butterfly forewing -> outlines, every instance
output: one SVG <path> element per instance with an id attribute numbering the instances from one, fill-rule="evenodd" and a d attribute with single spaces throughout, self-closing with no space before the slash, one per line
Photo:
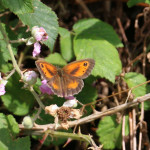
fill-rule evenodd
<path id="1" fill-rule="evenodd" d="M 76 61 L 71 63 L 67 65 L 63 68 L 64 72 L 68 74 L 69 75 L 83 79 L 87 77 L 91 72 L 95 64 L 95 61 L 92 59 L 83 59 L 85 60 Z"/>
<path id="2" fill-rule="evenodd" d="M 44 78 L 48 80 L 54 77 L 57 73 L 57 68 L 51 64 L 48 63 L 44 61 L 39 60 L 35 62 L 36 65 L 41 74 Z"/>

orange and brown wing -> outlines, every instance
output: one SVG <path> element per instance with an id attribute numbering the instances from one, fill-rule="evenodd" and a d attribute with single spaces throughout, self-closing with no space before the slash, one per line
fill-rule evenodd
<path id="1" fill-rule="evenodd" d="M 43 77 L 47 80 L 48 80 L 54 77 L 57 73 L 57 68 L 51 64 L 46 62 L 42 60 L 39 60 L 35 62 L 36 65 L 39 71 Z"/>
<path id="2" fill-rule="evenodd" d="M 95 61 L 92 59 L 84 59 L 82 60 L 73 62 L 67 65 L 63 68 L 64 72 L 68 74 L 69 75 L 83 79 L 87 77 L 91 72 L 95 64 Z"/>
<path id="3" fill-rule="evenodd" d="M 84 85 L 84 84 L 82 80 L 83 79 L 81 79 L 67 75 L 68 74 L 64 74 L 63 77 L 57 76 L 59 75 L 54 76 L 54 77 L 50 82 L 49 80 L 48 84 L 51 88 L 54 93 L 58 96 L 60 97 L 64 97 L 73 96 L 75 94 L 79 93 L 82 89 Z"/>
<path id="4" fill-rule="evenodd" d="M 66 91 L 64 93 L 65 97 L 72 96 L 79 93 L 82 89 L 84 85 L 84 84 L 83 80 L 75 77 L 71 77 L 70 79 L 69 77 L 69 80 L 66 85 Z"/>

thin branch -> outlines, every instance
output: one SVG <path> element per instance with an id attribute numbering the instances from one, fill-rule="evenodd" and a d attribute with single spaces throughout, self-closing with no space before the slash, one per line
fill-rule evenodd
<path id="1" fill-rule="evenodd" d="M 138 150 L 141 150 L 142 142 L 142 127 L 143 129 L 142 125 L 143 127 L 142 123 L 144 119 L 144 102 L 142 102 L 141 105 L 141 110 L 140 123 L 140 127 L 139 140 L 139 145 Z"/>
<path id="2" fill-rule="evenodd" d="M 36 99 L 39 105 L 43 110 L 45 107 L 41 101 L 39 97 L 35 91 L 34 91 L 33 87 L 30 87 L 30 90 L 33 95 Z"/>
<path id="3" fill-rule="evenodd" d="M 89 17 L 94 18 L 94 16 L 91 12 L 83 1 L 84 0 L 76 0 L 77 3 L 85 10 Z"/>
<path id="4" fill-rule="evenodd" d="M 129 125 L 130 133 L 129 131 L 130 137 L 130 149 L 133 150 L 133 125 L 132 121 L 133 123 L 133 118 L 132 113 L 133 112 L 129 111 Z"/>
<path id="5" fill-rule="evenodd" d="M 147 94 L 143 96 L 137 98 L 132 101 L 133 102 L 125 103 L 123 104 L 109 109 L 103 112 L 97 112 L 86 117 L 79 119 L 80 120 L 68 121 L 69 128 L 70 127 L 72 127 L 76 125 L 79 125 L 91 122 L 95 120 L 100 118 L 101 117 L 111 115 L 124 110 L 138 105 L 138 104 L 147 100 L 150 99 L 150 93 L 148 94 Z M 47 124 L 45 125 L 36 125 L 36 127 L 31 128 L 34 130 L 42 130 L 43 132 L 48 129 L 55 129 L 55 124 Z M 63 129 L 63 127 L 62 126 L 58 126 L 57 130 L 59 129 Z M 24 128 L 21 124 L 19 125 L 20 129 L 24 129 Z"/>
<path id="6" fill-rule="evenodd" d="M 126 119 L 124 114 L 123 116 L 122 123 L 122 150 L 126 150 L 125 143 L 125 123 Z"/>
<path id="7" fill-rule="evenodd" d="M 132 109 L 132 113 L 133 121 L 132 119 L 133 123 L 132 121 L 133 125 L 133 150 L 136 150 L 137 149 L 137 145 L 136 134 L 136 109 L 134 108 Z"/>

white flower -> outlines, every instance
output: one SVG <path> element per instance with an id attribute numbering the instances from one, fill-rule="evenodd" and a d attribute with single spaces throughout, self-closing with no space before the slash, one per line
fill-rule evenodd
<path id="1" fill-rule="evenodd" d="M 75 97 L 74 99 L 65 101 L 63 105 L 63 106 L 68 107 L 77 107 L 77 101 Z"/>

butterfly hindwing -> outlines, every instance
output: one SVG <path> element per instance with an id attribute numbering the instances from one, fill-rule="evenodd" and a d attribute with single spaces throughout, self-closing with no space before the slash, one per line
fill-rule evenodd
<path id="1" fill-rule="evenodd" d="M 83 79 L 87 77 L 91 72 L 95 64 L 95 61 L 92 59 L 83 59 L 85 60 L 81 60 L 73 62 L 67 65 L 63 68 L 64 72 L 71 76 L 77 77 Z"/>
<path id="2" fill-rule="evenodd" d="M 65 74 L 63 78 L 60 78 L 58 75 L 54 76 L 54 78 L 49 82 L 48 83 L 49 86 L 51 87 L 52 91 L 60 97 L 66 97 L 71 96 L 80 92 L 82 89 L 84 85 L 83 81 L 81 81 L 83 80 L 75 77 L 72 77 L 68 75 Z"/>

